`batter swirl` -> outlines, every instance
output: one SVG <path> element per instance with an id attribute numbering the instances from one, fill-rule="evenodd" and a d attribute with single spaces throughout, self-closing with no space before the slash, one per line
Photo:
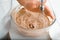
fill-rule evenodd
<path id="1" fill-rule="evenodd" d="M 40 12 L 35 12 L 27 11 L 27 10 L 23 8 L 16 13 L 14 13 L 14 19 L 17 25 L 21 28 L 28 30 L 35 30 L 47 27 L 50 25 L 50 21 L 47 16 L 43 14 Z"/>

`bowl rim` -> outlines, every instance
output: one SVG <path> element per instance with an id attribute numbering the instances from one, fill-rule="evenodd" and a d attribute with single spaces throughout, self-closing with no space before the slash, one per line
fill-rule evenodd
<path id="1" fill-rule="evenodd" d="M 55 19 L 53 21 L 48 27 L 42 28 L 41 29 L 37 29 L 37 30 L 47 29 L 50 28 L 56 22 L 56 16 L 55 13 L 53 12 L 54 15 L 55 17 Z M 11 14 L 13 10 L 15 11 L 18 11 L 16 9 L 21 8 L 19 10 L 25 7 L 20 5 L 20 6 L 19 5 L 14 8 L 11 10 Z M 11 15 L 11 18 L 13 20 L 14 24 L 16 24 L 18 26 L 17 23 L 14 21 L 14 19 L 13 19 L 12 15 Z M 19 28 L 17 27 L 17 28 Z M 15 10 L 14 9 L 15 9 Z"/>

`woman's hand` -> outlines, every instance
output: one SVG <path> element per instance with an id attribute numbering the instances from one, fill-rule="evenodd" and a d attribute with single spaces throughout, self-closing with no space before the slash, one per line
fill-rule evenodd
<path id="1" fill-rule="evenodd" d="M 40 6 L 41 3 L 40 0 L 17 0 L 19 3 L 20 4 L 22 5 L 26 8 L 30 10 L 31 10 Z M 44 4 L 46 1 L 47 0 L 44 0 Z"/>
<path id="2" fill-rule="evenodd" d="M 37 12 L 35 11 L 40 11 L 38 8 L 41 4 L 40 0 L 17 0 L 19 3 L 20 4 L 22 5 L 29 10 L 33 11 Z M 48 8 L 49 7 L 45 5 L 45 14 L 49 16 L 53 19 L 55 19 L 55 17 L 53 13 L 52 15 L 52 11 Z M 46 2 L 46 0 L 44 0 L 44 5 Z"/>

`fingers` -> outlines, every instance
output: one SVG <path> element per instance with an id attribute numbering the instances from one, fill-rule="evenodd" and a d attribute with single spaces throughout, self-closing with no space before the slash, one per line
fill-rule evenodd
<path id="1" fill-rule="evenodd" d="M 27 3 L 26 3 L 25 7 L 28 9 L 32 10 L 33 9 L 39 7 L 40 3 L 41 2 L 29 2 Z"/>
<path id="2" fill-rule="evenodd" d="M 40 0 L 17 0 L 19 3 L 20 4 L 26 7 L 27 8 L 32 8 L 30 9 L 34 8 L 38 8 L 36 7 L 40 6 L 41 3 Z M 44 5 L 46 2 L 46 0 L 44 0 Z"/>
<path id="3" fill-rule="evenodd" d="M 55 19 L 55 14 L 54 16 L 53 11 L 51 11 L 49 7 L 45 5 L 45 10 L 44 11 L 46 15 L 52 17 L 50 18 Z"/>

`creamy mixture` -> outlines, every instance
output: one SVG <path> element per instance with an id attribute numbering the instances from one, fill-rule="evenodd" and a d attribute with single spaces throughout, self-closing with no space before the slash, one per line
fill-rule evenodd
<path id="1" fill-rule="evenodd" d="M 18 11 L 18 12 L 13 14 L 14 19 L 16 23 L 18 26 L 18 27 L 28 30 L 34 30 L 44 28 L 49 26 L 50 24 L 50 20 L 49 19 L 45 14 L 45 13 L 38 12 L 34 12 L 26 10 L 27 9 L 22 8 L 22 9 Z"/>

